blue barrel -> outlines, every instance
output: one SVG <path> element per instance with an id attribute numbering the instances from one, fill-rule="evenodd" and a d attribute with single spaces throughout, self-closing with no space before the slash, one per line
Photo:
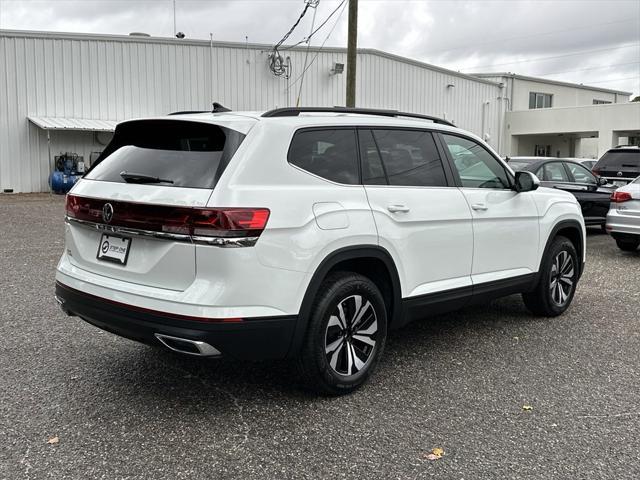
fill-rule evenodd
<path id="1" fill-rule="evenodd" d="M 66 194 L 73 186 L 76 182 L 81 176 L 73 174 L 66 174 L 60 171 L 55 171 L 51 174 L 50 181 L 50 185 L 53 192 L 60 194 Z"/>

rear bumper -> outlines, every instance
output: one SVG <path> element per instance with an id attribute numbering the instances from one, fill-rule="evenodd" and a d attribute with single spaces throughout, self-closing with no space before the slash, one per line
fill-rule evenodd
<path id="1" fill-rule="evenodd" d="M 609 212 L 606 219 L 606 231 L 616 238 L 616 235 L 622 234 L 623 236 L 634 235 L 640 236 L 640 216 L 634 215 L 627 215 L 618 213 L 618 211 L 612 208 Z"/>
<path id="2" fill-rule="evenodd" d="M 55 293 L 61 307 L 67 314 L 77 316 L 97 327 L 120 336 L 151 345 L 162 346 L 155 334 L 185 339 L 208 344 L 225 356 L 246 360 L 259 360 L 273 358 L 283 358 L 287 355 L 297 320 L 297 316 L 262 317 L 237 319 L 201 319 L 145 309 L 134 305 L 127 305 L 85 293 L 56 281 Z"/>

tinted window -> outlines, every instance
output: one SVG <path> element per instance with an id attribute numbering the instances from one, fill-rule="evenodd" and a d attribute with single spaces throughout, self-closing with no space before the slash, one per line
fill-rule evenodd
<path id="1" fill-rule="evenodd" d="M 355 130 L 349 129 L 330 129 L 298 131 L 294 136 L 288 155 L 288 161 L 292 164 L 309 172 L 331 181 L 346 184 L 358 184 L 357 154 Z"/>
<path id="2" fill-rule="evenodd" d="M 387 185 L 387 179 L 378 150 L 371 131 L 367 130 L 359 130 L 360 149 L 360 153 L 362 161 L 362 176 L 363 184 L 368 185 Z"/>
<path id="3" fill-rule="evenodd" d="M 597 184 L 595 176 L 586 168 L 581 165 L 576 164 L 572 163 L 566 163 L 565 165 L 569 170 L 574 179 L 574 181 L 578 183 L 593 184 Z"/>
<path id="4" fill-rule="evenodd" d="M 453 159 L 455 167 L 459 174 L 463 187 L 478 188 L 487 188 L 506 189 L 510 188 L 510 183 L 508 175 L 505 169 L 500 162 L 483 147 L 476 142 L 468 139 L 456 136 L 443 134 L 442 136 Z"/>
<path id="5" fill-rule="evenodd" d="M 606 152 L 597 163 L 595 167 L 599 169 L 608 168 L 617 169 L 621 170 L 626 168 L 640 169 L 640 149 L 637 150 L 633 149 L 626 150 L 628 151 L 620 150 L 616 151 L 614 150 Z"/>
<path id="6" fill-rule="evenodd" d="M 444 170 L 432 134 L 424 131 L 400 130 L 373 130 L 373 134 L 377 148 L 383 163 L 389 185 L 406 186 L 447 186 Z"/>
<path id="7" fill-rule="evenodd" d="M 567 182 L 569 181 L 569 179 L 564 168 L 563 164 L 558 162 L 551 162 L 553 163 L 548 163 L 543 166 L 543 177 L 544 181 Z"/>
<path id="8" fill-rule="evenodd" d="M 152 182 L 165 186 L 200 188 L 213 188 L 231 158 L 239 147 L 245 136 L 239 132 L 213 125 L 191 122 L 162 120 L 152 121 L 147 120 L 126 123 L 118 127 L 111 142 L 86 175 L 86 179 L 121 183 L 125 183 L 122 172 L 167 180 L 167 182 Z"/>

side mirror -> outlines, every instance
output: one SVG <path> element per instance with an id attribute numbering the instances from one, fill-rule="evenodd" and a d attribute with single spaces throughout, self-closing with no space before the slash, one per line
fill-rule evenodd
<path id="1" fill-rule="evenodd" d="M 515 184 L 514 188 L 516 192 L 523 192 L 534 191 L 540 186 L 540 182 L 536 175 L 528 171 L 518 171 L 515 175 Z"/>
<path id="2" fill-rule="evenodd" d="M 603 186 L 608 184 L 609 183 L 607 179 L 603 177 L 597 177 L 597 182 L 598 186 Z"/>

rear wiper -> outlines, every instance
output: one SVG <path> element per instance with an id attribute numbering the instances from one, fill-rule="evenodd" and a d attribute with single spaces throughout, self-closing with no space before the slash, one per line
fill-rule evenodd
<path id="1" fill-rule="evenodd" d="M 175 182 L 172 180 L 164 179 L 148 175 L 130 172 L 122 171 L 119 175 L 128 183 L 137 183 L 141 184 L 154 183 L 169 183 L 173 184 Z"/>

